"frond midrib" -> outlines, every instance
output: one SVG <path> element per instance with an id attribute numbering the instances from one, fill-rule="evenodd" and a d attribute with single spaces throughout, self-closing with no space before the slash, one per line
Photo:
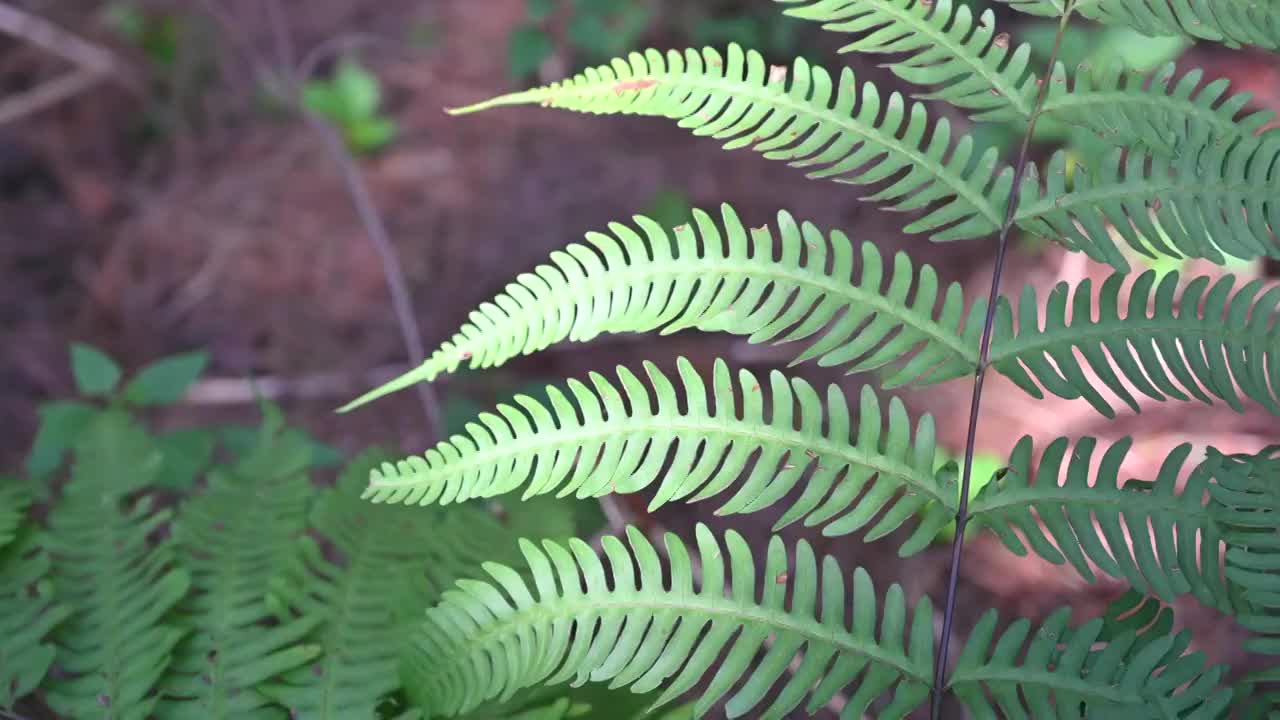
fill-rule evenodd
<path id="1" fill-rule="evenodd" d="M 1181 97 L 1138 91 L 1127 92 L 1116 89 L 1099 90 L 1092 89 L 1083 91 L 1074 90 L 1047 98 L 1042 112 L 1049 115 L 1056 111 L 1070 108 L 1081 109 L 1097 105 L 1113 105 L 1144 106 L 1167 111 L 1172 106 L 1192 119 L 1210 125 L 1217 132 L 1233 137 L 1245 137 L 1239 126 L 1212 107 L 1206 107 Z"/>
<path id="2" fill-rule="evenodd" d="M 435 470 L 450 475 L 462 474 L 472 467 L 493 464 L 496 459 L 538 452 L 549 447 L 561 446 L 580 447 L 583 441 L 627 433 L 668 431 L 676 433 L 693 432 L 706 436 L 712 434 L 752 440 L 759 446 L 795 445 L 800 451 L 811 450 L 821 456 L 828 455 L 846 460 L 851 464 L 874 469 L 877 473 L 900 479 L 903 484 L 942 503 L 947 509 L 956 507 L 956 499 L 940 491 L 930 475 L 921 475 L 908 465 L 891 461 L 887 456 L 866 454 L 855 446 L 820 437 L 812 438 L 797 431 L 785 432 L 768 432 L 729 427 L 711 422 L 695 422 L 685 415 L 673 420 L 661 415 L 640 420 L 631 419 L 595 424 L 586 429 L 578 427 L 571 431 L 561 430 L 530 435 L 530 440 L 508 442 Z M 401 481 L 371 480 L 370 487 L 375 489 L 417 486 L 432 481 L 416 479 L 421 475 L 396 475 Z M 713 417 L 709 421 L 721 419 Z"/>
<path id="3" fill-rule="evenodd" d="M 979 497 L 971 501 L 969 508 L 971 518 L 1015 506 L 1034 506 L 1039 503 L 1057 503 L 1094 508 L 1107 507 L 1121 507 L 1127 512 L 1137 508 L 1145 517 L 1154 517 L 1157 513 L 1175 517 L 1179 521 L 1189 521 L 1199 530 L 1215 525 L 1203 505 L 1188 506 L 1180 495 L 1170 495 L 1154 493 L 1128 493 L 1117 487 L 1101 489 L 1097 486 L 1068 486 L 1047 484 L 1000 490 L 987 497 Z"/>
<path id="4" fill-rule="evenodd" d="M 1253 196 L 1248 198 L 1256 202 L 1264 202 L 1274 198 L 1274 187 L 1263 183 L 1249 183 L 1239 184 L 1223 182 L 1207 183 L 1170 178 L 1142 177 L 1138 179 L 1104 176 L 1102 182 L 1092 185 L 1084 190 L 1074 190 L 1058 195 L 1043 192 L 1038 199 L 1023 204 L 1015 215 L 1015 221 L 1019 223 L 1040 218 L 1055 211 L 1068 210 L 1081 204 L 1094 209 L 1104 200 L 1111 201 L 1138 198 L 1158 198 L 1172 194 L 1185 193 L 1200 198 L 1228 195 Z"/>
<path id="5" fill-rule="evenodd" d="M 1038 328 L 1020 331 L 1013 337 L 1005 339 L 992 348 L 990 362 L 994 364 L 1034 353 L 1044 353 L 1052 348 L 1078 345 L 1085 341 L 1097 341 L 1103 338 L 1113 338 L 1119 333 L 1128 344 L 1148 336 L 1172 336 L 1182 345 L 1189 339 L 1199 340 L 1210 337 L 1222 340 L 1225 345 L 1240 345 L 1270 339 L 1274 333 L 1261 334 L 1249 332 L 1247 327 L 1236 327 L 1226 324 L 1210 324 L 1208 319 L 1195 317 L 1183 319 L 1124 318 L 1117 324 L 1107 324 L 1091 319 L 1083 323 L 1048 329 Z"/>
<path id="6" fill-rule="evenodd" d="M 1139 694 L 1121 692 L 1113 685 L 1098 686 L 1074 675 L 1068 676 L 1043 670 L 1033 670 L 1016 667 L 982 665 L 975 669 L 960 667 L 955 669 L 948 680 L 947 689 L 953 689 L 958 685 L 968 683 L 1010 683 L 1021 687 L 1033 684 L 1053 690 L 1062 690 L 1107 702 L 1131 705 L 1149 705 L 1148 699 Z"/>
<path id="7" fill-rule="evenodd" d="M 721 77 L 665 73 L 645 73 L 607 81 L 566 82 L 556 86 L 528 91 L 508 98 L 506 102 L 481 103 L 456 111 L 465 112 L 503 104 L 516 104 L 546 101 L 556 105 L 557 96 L 616 95 L 618 82 L 652 80 L 659 83 L 666 82 L 701 90 L 716 90 L 735 93 L 734 98 L 746 98 L 756 102 L 767 102 L 792 111 L 798 115 L 807 114 L 835 125 L 872 143 L 911 158 L 913 167 L 928 169 L 931 173 L 994 225 L 998 226 L 1003 219 L 985 194 L 974 189 L 969 183 L 950 172 L 948 165 L 932 162 L 917 149 L 902 142 L 894 135 L 881 132 L 850 117 L 836 114 L 833 108 L 799 102 L 786 92 L 767 93 L 769 86 L 762 87 L 745 79 L 736 81 Z M 696 115 L 695 111 L 686 116 Z"/>
<path id="8" fill-rule="evenodd" d="M 950 52 L 950 58 L 961 62 L 999 91 L 1003 97 L 1009 100 L 1009 105 L 1024 119 L 1029 118 L 1032 112 L 1032 108 L 1020 89 L 1001 72 L 990 70 L 981 58 L 970 52 L 963 43 L 956 40 L 948 33 L 936 27 L 927 20 L 922 21 L 906 12 L 896 4 L 873 1 L 869 3 L 879 8 L 882 13 L 893 17 L 911 26 L 918 33 L 926 36 L 933 40 L 935 44 L 945 46 Z M 954 20 L 954 16 L 946 19 L 949 26 Z M 975 17 L 975 28 L 980 21 L 979 17 Z M 838 20 L 828 24 L 839 24 Z"/>
<path id="9" fill-rule="evenodd" d="M 771 282 L 782 280 L 798 286 L 820 290 L 828 297 L 848 298 L 849 302 L 872 306 L 880 313 L 894 317 L 902 324 L 926 334 L 929 341 L 940 343 L 974 367 L 977 363 L 977 350 L 966 344 L 960 336 L 948 330 L 932 318 L 913 313 L 910 307 L 893 302 L 880 293 L 871 291 L 852 283 L 840 283 L 832 276 L 819 273 L 809 274 L 794 270 L 770 257 L 770 269 L 718 259 L 673 257 L 669 262 L 659 263 L 649 259 L 626 266 L 625 270 L 615 271 L 608 269 L 599 274 L 623 285 L 649 285 L 653 278 L 677 277 L 715 272 L 727 275 L 744 276 Z M 505 314 L 506 319 L 539 315 L 545 308 L 577 303 L 580 287 L 571 283 L 555 285 L 552 292 L 535 302 L 519 306 L 522 312 Z M 470 344 L 484 345 L 487 337 L 482 336 Z M 514 323 L 523 327 L 527 323 Z M 454 344 L 462 347 L 468 343 Z"/>
<path id="10" fill-rule="evenodd" d="M 645 598 L 625 599 L 616 590 L 573 599 L 569 601 L 558 595 L 555 602 L 540 601 L 536 604 L 513 612 L 485 625 L 483 631 L 466 636 L 462 643 L 453 647 L 469 654 L 476 647 L 489 647 L 519 633 L 524 628 L 563 619 L 577 620 L 590 611 L 613 610 L 640 610 L 654 612 L 673 610 L 680 612 L 683 621 L 696 612 L 714 618 L 730 618 L 745 626 L 764 626 L 773 628 L 775 637 L 784 633 L 802 636 L 809 642 L 836 646 L 838 652 L 857 655 L 894 668 L 902 676 L 921 683 L 931 682 L 923 671 L 918 673 L 905 655 L 891 655 L 883 651 L 875 639 L 863 643 L 847 636 L 847 629 L 842 627 L 843 637 L 832 628 L 812 619 L 799 620 L 785 611 L 754 606 L 750 609 L 728 602 L 724 598 L 701 593 L 685 594 L 682 601 L 662 601 Z"/>

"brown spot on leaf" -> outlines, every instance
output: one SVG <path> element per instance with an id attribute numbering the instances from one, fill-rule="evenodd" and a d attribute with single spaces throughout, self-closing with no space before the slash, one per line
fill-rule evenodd
<path id="1" fill-rule="evenodd" d="M 768 80 L 771 84 L 783 81 L 786 79 L 788 68 L 783 65 L 771 65 Z"/>
<path id="2" fill-rule="evenodd" d="M 657 85 L 658 81 L 652 78 L 645 78 L 643 79 L 635 79 L 620 81 L 616 83 L 613 87 L 614 92 L 618 94 L 628 91 L 636 91 L 648 89 Z"/>
<path id="3" fill-rule="evenodd" d="M 775 584 L 786 584 L 789 579 L 789 574 L 785 571 L 778 574 L 775 578 Z"/>
<path id="4" fill-rule="evenodd" d="M 1008 49 L 1010 42 L 1010 37 L 1008 33 L 1002 33 L 997 34 L 993 40 L 993 45 L 1003 49 Z"/>

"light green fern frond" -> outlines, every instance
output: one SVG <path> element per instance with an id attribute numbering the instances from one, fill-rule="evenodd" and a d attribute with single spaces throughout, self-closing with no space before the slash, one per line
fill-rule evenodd
<path id="1" fill-rule="evenodd" d="M 54 661 L 56 649 L 47 636 L 70 616 L 70 608 L 55 603 L 48 579 L 51 567 L 49 557 L 33 527 L 15 534 L 16 539 L 0 550 L 0 710 L 12 709 L 17 700 L 35 690 L 44 679 Z"/>
<path id="2" fill-rule="evenodd" d="M 993 610 L 984 615 L 968 639 L 948 684 L 977 718 L 1028 718 L 1083 717 L 1113 720 L 1132 720 L 1136 718 L 1175 718 L 1216 720 L 1231 703 L 1232 693 L 1220 684 L 1225 667 L 1206 668 L 1202 654 L 1182 655 L 1188 641 L 1186 634 L 1125 633 L 1106 641 L 1107 621 L 1100 617 L 1075 628 L 1069 627 L 1070 609 L 1063 609 L 1050 616 L 1038 629 L 1025 620 L 1016 620 L 997 639 L 997 617 Z"/>
<path id="3" fill-rule="evenodd" d="M 172 542 L 151 543 L 148 538 L 169 520 L 170 512 L 153 510 L 150 498 L 144 498 L 125 508 L 124 497 L 129 491 L 150 484 L 160 467 L 159 457 L 146 435 L 122 412 L 112 410 L 95 417 L 77 448 L 72 478 L 49 516 L 48 546 L 54 561 L 54 581 L 58 600 L 75 612 L 55 635 L 58 646 L 57 664 L 66 675 L 48 684 L 48 703 L 65 717 L 145 718 L 151 715 L 157 703 L 156 687 L 170 664 L 172 652 L 186 631 L 167 622 L 167 617 L 190 588 L 190 575 L 175 566 Z"/>
<path id="4" fill-rule="evenodd" d="M 837 81 L 825 70 L 799 58 L 789 72 L 783 65 L 770 68 L 760 54 L 731 44 L 725 57 L 713 49 L 634 53 L 559 83 L 498 98 L 454 111 L 459 114 L 505 105 L 535 104 L 597 114 L 637 114 L 677 119 L 696 134 L 728 141 L 725 148 L 751 147 L 772 159 L 784 160 L 797 167 L 814 168 L 808 175 L 859 184 L 893 181 L 867 198 L 897 210 L 929 210 L 904 228 L 907 233 L 929 232 L 935 240 L 981 237 L 999 228 L 1013 174 L 1011 168 L 1001 167 L 996 148 L 978 149 L 968 135 L 952 146 L 950 123 L 943 117 L 931 127 L 923 104 L 910 105 L 896 92 L 885 98 L 870 82 L 859 86 L 851 70 L 845 68 Z"/>
<path id="5" fill-rule="evenodd" d="M 536 684 L 603 682 L 641 692 L 663 688 L 658 704 L 664 704 L 699 686 L 695 715 L 701 715 L 729 694 L 725 708 L 731 718 L 757 709 L 759 718 L 780 718 L 806 701 L 810 712 L 824 706 L 839 691 L 849 695 L 844 711 L 854 718 L 883 697 L 882 717 L 902 717 L 928 697 L 933 657 L 933 614 L 926 597 L 912 614 L 899 587 L 892 586 L 881 605 L 868 574 L 856 571 L 848 595 L 844 577 L 833 559 L 824 557 L 821 568 L 809 544 L 798 543 L 791 566 L 786 548 L 776 536 L 770 543 L 761 578 L 746 542 L 737 533 L 727 533 L 723 547 L 706 527 L 699 525 L 696 536 L 702 581 L 695 587 L 690 554 L 678 537 L 666 536 L 667 568 L 652 545 L 633 527 L 626 532 L 631 551 L 613 536 L 604 537 L 604 564 L 584 542 L 522 544 L 533 582 L 498 564 L 485 566 L 497 585 L 468 580 L 446 594 L 442 604 L 431 609 L 405 660 L 405 689 L 432 715 L 453 715 Z M 799 652 L 804 658 L 789 679 L 783 675 Z M 700 684 L 714 663 L 716 670 L 708 683 Z M 853 623 L 844 620 L 851 599 Z"/>
<path id="6" fill-rule="evenodd" d="M 1241 395 L 1280 415 L 1280 329 L 1272 321 L 1280 302 L 1280 289 L 1255 280 L 1236 289 L 1233 275 L 1214 281 L 1204 275 L 1191 279 L 1179 293 L 1180 275 L 1172 271 L 1156 282 L 1156 272 L 1147 270 L 1129 285 L 1127 303 L 1121 300 L 1127 275 L 1116 273 L 1104 280 L 1096 299 L 1088 279 L 1073 288 L 1062 282 L 1048 295 L 1043 309 L 1032 287 L 1025 287 L 1018 309 L 1017 334 L 1007 330 L 1014 324 L 1007 306 L 1002 308 L 999 331 L 990 357 L 995 368 L 1038 399 L 1044 392 L 1067 399 L 1083 397 L 1103 415 L 1114 417 L 1113 402 L 1100 392 L 1105 387 L 1135 411 L 1139 408 L 1133 391 L 1154 399 L 1198 400 L 1210 405 L 1215 397 L 1240 411 Z M 1046 317 L 1042 328 L 1038 316 L 1042 311 Z"/>
<path id="7" fill-rule="evenodd" d="M 554 387 L 549 388 L 550 408 L 521 395 L 518 407 L 503 405 L 427 453 L 376 469 L 363 496 L 375 502 L 415 504 L 451 503 L 501 495 L 523 487 L 524 498 L 552 492 L 583 498 L 640 491 L 657 485 L 650 508 L 681 500 L 699 501 L 729 493 L 716 512 L 722 515 L 755 512 L 776 504 L 800 485 L 805 489 L 780 518 L 778 528 L 802 519 L 808 525 L 826 524 L 823 534 L 840 535 L 857 531 L 878 519 L 867 532 L 869 540 L 884 536 L 919 514 L 923 519 L 906 545 L 912 550 L 922 548 L 953 518 L 958 497 L 954 488 L 939 486 L 934 477 L 935 441 L 932 417 L 925 415 L 914 430 L 901 402 L 895 398 L 888 405 L 887 419 L 873 390 L 864 387 L 857 418 L 852 416 L 842 392 L 835 386 L 828 387 L 825 403 L 809 383 L 772 372 L 766 387 L 749 372 L 739 371 L 736 383 L 726 363 L 716 362 L 709 399 L 707 385 L 687 360 L 678 361 L 679 384 L 646 362 L 647 383 L 624 368 L 618 370 L 621 389 L 599 374 L 591 375 L 591 386 L 572 380 L 567 397 Z"/>
<path id="8" fill-rule="evenodd" d="M 518 558 L 515 540 L 491 515 L 480 508 L 461 508 L 423 513 L 408 509 L 368 505 L 357 498 L 372 468 L 387 458 L 383 451 L 370 451 L 357 458 L 344 472 L 336 487 L 317 500 L 310 523 L 335 549 L 342 561 L 336 564 L 311 537 L 303 537 L 293 564 L 271 584 L 272 601 L 283 612 L 316 624 L 307 640 L 321 647 L 319 659 L 260 689 L 288 708 L 293 718 L 336 720 L 377 717 L 375 711 L 383 698 L 401 686 L 397 668 L 409 621 L 456 579 L 478 573 L 482 561 L 491 560 L 510 562 Z"/>
<path id="9" fill-rule="evenodd" d="M 779 212 L 776 229 L 766 226 L 748 230 L 731 207 L 724 205 L 718 224 L 707 212 L 694 211 L 694 222 L 669 233 L 648 218 L 635 217 L 636 228 L 614 223 L 610 235 L 590 233 L 585 244 L 573 244 L 530 273 L 522 274 L 501 294 L 471 314 L 470 321 L 417 368 L 343 407 L 345 411 L 468 363 L 473 368 L 497 366 L 518 355 L 534 353 L 562 340 L 585 342 L 605 333 L 660 331 L 665 334 L 688 328 L 745 336 L 752 343 L 812 341 L 797 353 L 797 362 L 814 359 L 823 366 L 842 366 L 851 372 L 888 368 L 883 383 L 890 388 L 920 381 L 936 382 L 969 374 L 975 367 L 985 301 L 968 310 L 957 282 L 941 290 L 935 270 L 926 264 L 916 268 L 905 254 L 896 254 L 890 268 L 872 243 L 854 244 L 840 231 L 825 235 L 812 225 Z"/>
<path id="10" fill-rule="evenodd" d="M 1220 551 L 1223 533 L 1206 508 L 1205 500 L 1212 473 L 1205 465 L 1197 466 L 1179 492 L 1179 478 L 1192 449 L 1188 443 L 1171 452 L 1153 481 L 1121 481 L 1120 469 L 1132 443 L 1127 438 L 1104 450 L 1094 471 L 1096 440 L 1084 437 L 1071 448 L 1067 438 L 1060 438 L 1047 446 L 1036 464 L 1030 437 L 1025 437 L 1015 448 L 1007 474 L 980 493 L 969 505 L 972 522 L 992 530 L 1013 553 L 1025 556 L 1028 544 L 1034 552 L 1055 565 L 1067 562 L 1089 582 L 1096 582 L 1095 570 L 1128 582 L 1133 589 L 1170 601 L 1183 594 L 1192 593 L 1204 604 L 1230 611 L 1233 607 L 1232 594 L 1221 579 Z"/>
<path id="11" fill-rule="evenodd" d="M 274 457 L 276 473 L 244 474 L 245 469 L 264 469 L 257 450 L 237 470 L 213 472 L 207 490 L 184 504 L 173 529 L 183 566 L 193 574 L 193 590 L 179 608 L 180 621 L 191 628 L 191 633 L 179 647 L 164 690 L 171 700 L 158 707 L 158 718 L 277 718 L 285 714 L 256 690 L 256 686 L 315 657 L 319 648 L 301 642 L 320 620 L 315 616 L 264 626 L 272 614 L 265 599 L 268 584 L 297 549 L 297 538 L 304 529 L 307 503 L 313 490 L 303 469 L 289 463 L 288 453 L 268 453 L 267 462 Z M 274 436 L 267 436 L 266 444 L 274 446 Z"/>

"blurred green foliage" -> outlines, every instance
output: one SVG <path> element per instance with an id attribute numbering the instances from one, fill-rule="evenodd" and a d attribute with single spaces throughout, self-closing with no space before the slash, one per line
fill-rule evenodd
<path id="1" fill-rule="evenodd" d="M 353 58 L 344 58 L 338 64 L 331 77 L 310 79 L 304 86 L 302 98 L 305 108 L 334 124 L 341 132 L 351 150 L 361 154 L 375 153 L 393 142 L 398 132 L 398 127 L 394 120 L 382 114 L 382 87 L 378 78 Z"/>

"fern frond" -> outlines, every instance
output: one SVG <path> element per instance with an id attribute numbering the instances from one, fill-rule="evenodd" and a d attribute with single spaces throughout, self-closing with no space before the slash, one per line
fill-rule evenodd
<path id="1" fill-rule="evenodd" d="M 16 479 L 0 476 L 0 550 L 15 539 L 21 524 L 31 503 L 31 498 L 26 489 Z"/>
<path id="2" fill-rule="evenodd" d="M 1032 49 L 1026 43 L 1012 49 L 1007 34 L 997 34 L 993 10 L 985 9 L 977 19 L 968 4 L 954 0 L 776 0 L 789 6 L 784 14 L 823 23 L 823 28 L 835 32 L 858 34 L 858 38 L 842 47 L 839 52 L 903 54 L 903 58 L 889 63 L 890 70 L 908 82 L 937 88 L 921 99 L 939 99 L 975 113 L 975 120 L 1029 119 L 1037 92 L 1037 76 L 1029 67 Z"/>
<path id="3" fill-rule="evenodd" d="M 75 612 L 56 634 L 58 665 L 67 675 L 48 684 L 48 703 L 65 717 L 94 717 L 143 718 L 151 715 L 159 699 L 153 692 L 170 664 L 172 651 L 187 631 L 167 622 L 167 617 L 190 588 L 190 575 L 175 566 L 172 542 L 150 543 L 148 538 L 170 519 L 169 510 L 153 510 L 149 497 L 124 507 L 124 494 L 153 482 L 161 462 L 148 437 L 121 412 L 112 410 L 95 417 L 77 448 L 72 477 L 49 517 L 48 545 L 54 561 L 54 581 L 58 599 Z"/>
<path id="4" fill-rule="evenodd" d="M 1096 582 L 1095 567 L 1103 573 L 1126 581 L 1138 592 L 1151 593 L 1167 602 L 1191 592 L 1204 604 L 1226 610 L 1233 609 L 1232 596 L 1221 577 L 1222 532 L 1206 507 L 1205 498 L 1212 475 L 1210 468 L 1199 464 L 1179 492 L 1179 478 L 1192 449 L 1187 443 L 1171 452 L 1154 480 L 1121 482 L 1120 469 L 1132 443 L 1128 438 L 1105 449 L 1092 473 L 1097 441 L 1084 437 L 1072 448 L 1065 437 L 1048 444 L 1038 464 L 1033 463 L 1032 439 L 1025 437 L 1016 446 L 1006 476 L 986 488 L 969 505 L 972 521 L 993 531 L 1014 554 L 1025 555 L 1028 547 L 1050 563 L 1068 563 L 1088 581 Z"/>
<path id="5" fill-rule="evenodd" d="M 17 701 L 37 688 L 53 664 L 57 648 L 47 640 L 51 632 L 65 621 L 70 614 L 70 608 L 56 603 L 48 581 L 51 567 L 49 557 L 34 529 L 30 528 L 15 535 L 16 539 L 0 550 L 0 710 L 12 709 Z"/>
<path id="6" fill-rule="evenodd" d="M 1137 718 L 1176 718 L 1216 720 L 1231 703 L 1232 693 L 1220 684 L 1225 669 L 1221 666 L 1206 668 L 1202 654 L 1182 655 L 1189 640 L 1186 634 L 1124 633 L 1098 647 L 1105 638 L 1106 622 L 1101 617 L 1074 628 L 1069 627 L 1070 609 L 1062 609 L 1052 615 L 1036 630 L 1025 620 L 1016 620 L 997 638 L 997 615 L 993 610 L 983 616 L 966 643 L 948 685 L 978 718 L 1026 718 L 1079 717 L 1130 720 Z"/>
<path id="7" fill-rule="evenodd" d="M 1032 54 L 1030 44 L 1011 45 L 1008 33 L 997 33 L 994 12 L 986 8 L 978 18 L 966 3 L 947 0 L 777 0 L 790 5 L 786 14 L 823 23 L 824 29 L 858 36 L 840 52 L 885 53 L 896 57 L 888 66 L 900 79 L 932 89 L 915 96 L 924 100 L 940 99 L 971 112 L 976 120 L 1029 120 L 1041 78 L 1029 65 Z M 1175 66 L 1172 62 L 1154 73 L 1136 75 L 1117 65 L 1093 73 L 1080 68 L 1069 84 L 1067 69 L 1059 62 L 1051 74 L 1051 82 L 1042 112 L 1044 116 L 1094 130 L 1102 140 L 1118 146 L 1143 146 L 1167 153 L 1185 139 L 1193 123 L 1210 127 L 1213 137 L 1231 141 L 1252 136 L 1275 116 L 1271 111 L 1259 111 L 1237 119 L 1251 98 L 1248 94 L 1226 95 L 1229 84 L 1223 79 L 1202 86 L 1203 73 L 1196 68 L 1174 81 Z"/>
<path id="8" fill-rule="evenodd" d="M 1240 592 L 1242 608 L 1235 618 L 1241 625 L 1256 634 L 1245 643 L 1245 648 L 1253 652 L 1280 656 L 1280 483 L 1280 446 L 1272 446 L 1255 455 L 1224 455 L 1211 450 L 1211 463 L 1216 464 L 1216 482 L 1211 488 L 1212 514 L 1226 529 L 1224 533 L 1227 545 L 1225 575 L 1229 583 Z"/>
<path id="9" fill-rule="evenodd" d="M 964 136 L 952 148 L 950 123 L 943 117 L 931 128 L 924 105 L 910 105 L 895 91 L 886 100 L 870 82 L 858 85 L 851 70 L 845 68 L 837 81 L 825 70 L 798 58 L 789 73 L 783 65 L 770 68 L 760 54 L 731 44 L 725 57 L 714 49 L 635 52 L 556 84 L 500 97 L 451 112 L 464 113 L 500 106 L 534 104 L 598 114 L 635 114 L 677 119 L 696 134 L 727 141 L 725 148 L 751 147 L 772 159 L 788 161 L 792 166 L 814 168 L 808 175 L 861 185 L 894 179 L 893 183 L 868 197 L 898 211 L 931 208 L 904 229 L 907 233 L 930 232 L 935 240 L 979 237 L 998 229 L 1013 175 L 1011 168 L 1001 167 L 995 147 L 978 152 L 971 137 Z"/>
<path id="10" fill-rule="evenodd" d="M 299 642 L 315 627 L 319 618 L 303 618 L 266 627 L 262 624 L 273 615 L 266 601 L 267 585 L 296 550 L 298 536 L 304 531 L 306 507 L 313 490 L 305 473 L 288 465 L 288 456 L 266 451 L 265 461 L 274 457 L 283 472 L 248 475 L 243 470 L 260 468 L 257 450 L 236 470 L 211 473 L 207 490 L 184 504 L 173 529 L 183 565 L 193 576 L 193 591 L 180 606 L 178 617 L 192 632 L 179 647 L 165 687 L 166 695 L 174 700 L 158 707 L 159 718 L 275 718 L 283 715 L 255 686 L 314 658 L 319 648 Z M 274 446 L 275 437 L 267 437 L 267 444 Z"/>
<path id="11" fill-rule="evenodd" d="M 1078 0 L 1075 4 L 1077 13 L 1101 23 L 1124 25 L 1150 36 L 1181 35 L 1196 39 L 1220 42 L 1230 46 L 1253 45 L 1269 49 L 1280 47 L 1280 8 L 1265 0 Z"/>
<path id="12" fill-rule="evenodd" d="M 320 646 L 321 654 L 315 662 L 287 673 L 280 680 L 261 687 L 261 691 L 289 708 L 293 718 L 337 720 L 378 717 L 374 712 L 384 697 L 399 688 L 398 659 L 410 619 L 458 578 L 476 573 L 484 560 L 509 561 L 517 557 L 515 540 L 487 513 L 474 507 L 425 514 L 404 508 L 371 506 L 357 497 L 372 468 L 387 457 L 383 451 L 369 451 L 352 462 L 333 489 L 321 496 L 312 512 L 311 526 L 333 545 L 342 559 L 341 565 L 327 558 L 319 543 L 305 536 L 293 563 L 270 585 L 273 604 L 316 627 L 306 640 Z"/>
<path id="13" fill-rule="evenodd" d="M 704 525 L 696 533 L 702 578 L 695 588 L 689 551 L 675 535 L 666 536 L 666 568 L 654 547 L 633 527 L 626 532 L 631 551 L 612 535 L 604 538 L 605 563 L 585 543 L 572 539 L 568 545 L 521 543 L 534 579 L 530 583 L 496 563 L 485 566 L 497 585 L 464 581 L 431 610 L 405 659 L 406 690 L 431 714 L 453 715 L 536 684 L 602 682 L 643 692 L 663 687 L 660 706 L 700 686 L 694 715 L 701 715 L 727 695 L 726 713 L 734 718 L 760 708 L 755 717 L 780 718 L 806 701 L 810 712 L 825 705 L 839 691 L 849 694 L 845 712 L 854 718 L 883 696 L 887 702 L 880 716 L 900 718 L 928 697 L 933 655 L 933 615 L 927 597 L 910 613 L 900 587 L 892 586 L 881 605 L 867 573 L 855 571 L 849 598 L 842 573 L 832 558 L 823 558 L 821 573 L 812 548 L 802 541 L 795 546 L 793 567 L 781 539 L 771 540 L 760 580 L 747 542 L 731 531 L 722 545 Z M 791 678 L 781 679 L 798 652 L 804 656 Z M 707 684 L 700 685 L 713 663 L 718 669 Z M 853 623 L 844 620 L 851 599 Z"/>
<path id="14" fill-rule="evenodd" d="M 805 489 L 780 518 L 777 528 L 803 519 L 806 525 L 825 524 L 824 535 L 842 535 L 860 530 L 879 517 L 866 533 L 869 539 L 881 538 L 918 514 L 923 518 L 907 544 L 910 552 L 924 547 L 954 516 L 958 498 L 954 487 L 941 487 L 934 478 L 935 438 L 932 417 L 924 416 L 914 430 L 900 400 L 890 401 L 886 418 L 875 392 L 864 386 L 858 417 L 852 417 L 842 392 L 834 385 L 827 389 L 825 404 L 813 386 L 775 371 L 769 375 L 767 402 L 763 383 L 743 369 L 735 381 L 726 363 L 717 360 L 709 390 L 690 362 L 680 358 L 677 385 L 650 362 L 645 364 L 646 383 L 621 366 L 618 385 L 595 373 L 590 386 L 573 380 L 567 396 L 551 386 L 549 408 L 521 395 L 518 406 L 502 405 L 467 426 L 467 435 L 457 435 L 423 455 L 383 465 L 372 473 L 364 497 L 378 503 L 447 504 L 508 493 L 522 487 L 524 498 L 553 492 L 582 498 L 639 491 L 657 485 L 650 509 L 685 498 L 696 502 L 729 493 L 716 512 L 722 515 L 755 512 L 774 505 L 800 485 Z"/>
<path id="15" fill-rule="evenodd" d="M 843 366 L 850 372 L 889 368 L 883 383 L 890 388 L 920 381 L 936 382 L 969 374 L 975 367 L 985 301 L 967 311 L 959 283 L 940 289 L 936 271 L 926 264 L 916 268 L 905 254 L 896 254 L 890 268 L 872 243 L 854 244 L 839 230 L 825 235 L 812 225 L 780 212 L 776 226 L 747 229 L 731 206 L 723 205 L 719 223 L 703 211 L 694 211 L 694 222 L 669 233 L 647 217 L 635 217 L 636 227 L 613 223 L 610 234 L 590 233 L 585 244 L 574 244 L 551 256 L 552 263 L 519 276 L 506 290 L 471 314 L 469 322 L 419 367 L 347 404 L 345 411 L 467 364 L 474 368 L 492 367 L 564 340 L 585 342 L 605 333 L 660 331 L 665 334 L 688 328 L 746 336 L 751 343 L 811 341 L 797 353 L 797 362 L 815 359 L 822 366 Z"/>
<path id="16" fill-rule="evenodd" d="M 1099 392 L 1104 386 L 1136 412 L 1139 408 L 1133 391 L 1154 399 L 1198 400 L 1209 405 L 1216 398 L 1241 411 L 1241 395 L 1280 415 L 1280 328 L 1273 319 L 1280 304 L 1280 287 L 1268 288 L 1258 279 L 1237 288 L 1231 274 L 1213 282 L 1209 276 L 1193 277 L 1179 293 L 1180 274 L 1168 272 L 1157 284 L 1154 270 L 1140 274 L 1128 289 L 1128 303 L 1120 300 L 1127 276 L 1117 272 L 1103 282 L 1095 301 L 1091 281 L 1084 280 L 1073 288 L 1063 282 L 1055 286 L 1042 309 L 1033 287 L 1025 287 L 1018 308 L 1017 333 L 1009 332 L 1013 322 L 1008 306 L 1001 307 L 999 330 L 990 356 L 994 367 L 1037 399 L 1045 392 L 1066 399 L 1084 398 L 1103 415 L 1115 417 L 1111 402 Z M 1037 315 L 1046 314 L 1043 328 Z"/>

